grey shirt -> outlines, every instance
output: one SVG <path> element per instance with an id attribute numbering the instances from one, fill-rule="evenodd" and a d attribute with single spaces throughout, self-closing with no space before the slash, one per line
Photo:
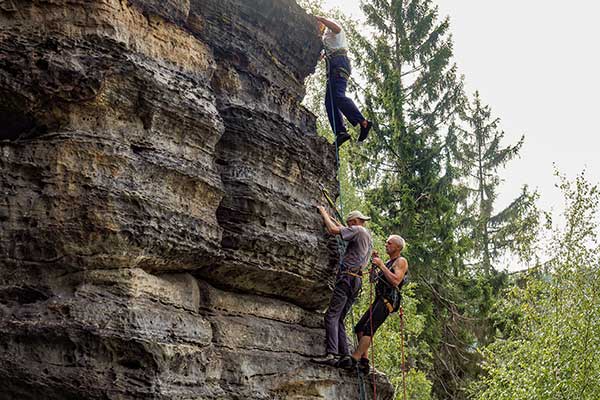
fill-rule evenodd
<path id="1" fill-rule="evenodd" d="M 358 269 L 364 267 L 368 262 L 372 248 L 372 241 L 370 232 L 366 228 L 356 225 L 351 227 L 342 227 L 340 233 L 343 240 L 349 242 L 343 257 L 343 269 Z"/>

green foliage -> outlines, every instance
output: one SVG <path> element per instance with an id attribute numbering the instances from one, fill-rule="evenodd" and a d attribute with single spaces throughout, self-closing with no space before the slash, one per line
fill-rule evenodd
<path id="1" fill-rule="evenodd" d="M 539 213 L 535 204 L 538 194 L 529 192 L 527 187 L 523 188 L 521 195 L 506 208 L 494 214 L 494 203 L 496 199 L 498 186 L 501 182 L 499 170 L 518 155 L 524 141 L 524 136 L 513 146 L 502 147 L 501 143 L 505 133 L 499 130 L 499 118 L 492 119 L 490 107 L 482 105 L 479 93 L 475 92 L 473 101 L 464 103 L 459 117 L 465 128 L 459 123 L 453 124 L 447 140 L 453 162 L 457 167 L 460 178 L 460 189 L 463 199 L 462 206 L 464 218 L 463 225 L 472 244 L 469 255 L 478 272 L 492 274 L 493 264 L 503 255 L 508 252 L 518 255 L 526 261 L 530 261 L 532 254 L 531 246 L 536 237 Z"/>
<path id="2" fill-rule="evenodd" d="M 499 145 L 502 134 L 496 131 L 497 121 L 490 122 L 489 108 L 481 106 L 477 96 L 473 106 L 464 100 L 462 84 L 452 60 L 452 45 L 447 18 L 439 19 L 437 9 L 429 0 L 370 0 L 362 5 L 369 26 L 359 30 L 356 24 L 338 13 L 329 16 L 339 19 L 347 33 L 355 67 L 350 85 L 355 91 L 354 98 L 363 101 L 361 108 L 376 128 L 363 146 L 348 143 L 342 147 L 339 176 L 344 213 L 357 208 L 374 217 L 369 226 L 374 235 L 377 250 L 383 255 L 383 244 L 388 234 L 399 233 L 408 241 L 405 255 L 409 261 L 409 278 L 412 283 L 404 288 L 405 329 L 404 333 L 409 399 L 464 399 L 466 387 L 481 374 L 479 348 L 495 340 L 497 328 L 508 332 L 517 324 L 519 312 L 506 316 L 493 304 L 507 283 L 507 275 L 492 268 L 484 275 L 464 265 L 464 259 L 493 261 L 508 249 L 524 256 L 530 255 L 532 236 L 528 228 L 536 223 L 535 195 L 526 190 L 514 203 L 499 213 L 491 213 L 499 179 L 496 170 L 517 154 L 520 144 L 504 149 Z M 380 329 L 375 338 L 375 366 L 386 373 L 396 388 L 397 400 L 402 398 L 402 336 L 398 317 L 394 314 Z M 308 79 L 306 105 L 318 118 L 319 135 L 333 139 L 324 109 L 325 71 L 323 62 L 314 76 Z M 474 156 L 469 142 L 478 135 L 488 153 L 477 160 L 488 160 L 480 182 L 484 196 L 471 196 L 473 181 L 466 178 L 473 170 Z M 349 333 L 369 304 L 372 294 L 366 280 L 364 290 L 347 321 Z M 461 109 L 469 130 L 460 131 L 451 121 L 456 120 Z M 321 2 L 307 0 L 313 13 L 328 15 L 320 9 Z M 372 32 L 372 36 L 363 37 L 365 31 Z"/>
<path id="3" fill-rule="evenodd" d="M 412 369 L 408 373 L 406 378 L 407 380 L 407 398 L 411 400 L 428 400 L 432 399 L 432 384 L 424 372 Z M 401 391 L 400 384 L 395 385 L 398 400 L 402 400 L 405 398 L 400 396 Z"/>
<path id="4" fill-rule="evenodd" d="M 547 251 L 551 258 L 549 262 L 531 271 L 521 279 L 520 286 L 513 287 L 499 302 L 499 311 L 508 316 L 504 323 L 509 327 L 507 337 L 501 338 L 484 350 L 486 377 L 473 388 L 473 398 L 494 400 L 597 399 L 600 391 L 600 255 L 598 220 L 600 193 L 597 186 L 589 184 L 582 173 L 573 183 L 562 177 L 560 186 L 567 201 L 565 215 L 566 225 L 563 229 L 553 228 Z"/>
<path id="5" fill-rule="evenodd" d="M 325 15 L 323 12 L 323 6 L 324 0 L 297 0 L 297 3 L 309 13 L 315 15 Z"/>
<path id="6" fill-rule="evenodd" d="M 385 372 L 396 389 L 396 399 L 402 399 L 401 338 L 398 316 L 392 316 L 380 329 L 375 340 L 375 366 L 380 370 Z M 348 142 L 340 150 L 340 168 L 339 175 L 341 194 L 337 200 L 338 204 L 344 206 L 342 211 L 346 213 L 354 209 L 363 210 L 366 214 L 368 206 L 364 200 L 362 193 L 351 178 L 353 170 L 356 166 L 354 159 L 358 148 L 355 144 Z M 324 62 L 318 65 L 315 74 L 308 78 L 306 83 L 307 95 L 303 104 L 318 117 L 317 122 L 318 134 L 333 141 L 333 135 L 329 126 L 324 106 L 326 75 Z M 406 338 L 410 341 L 415 341 L 425 327 L 424 318 L 417 313 L 416 306 L 419 302 L 414 298 L 413 284 L 404 290 L 404 305 L 406 316 Z M 431 383 L 424 372 L 412 367 L 407 374 L 407 386 L 410 399 L 431 399 Z M 369 306 L 373 289 L 366 280 L 360 297 L 352 309 L 350 316 L 346 319 L 347 331 L 352 335 L 354 325 Z M 322 10 L 320 1 L 310 5 L 304 4 L 312 13 L 333 17 L 340 21 L 346 30 L 355 30 L 353 22 L 348 20 L 344 15 L 337 13 L 330 15 Z M 370 223 L 368 228 L 372 231 L 376 250 L 381 254 L 385 254 L 384 244 L 388 234 L 376 223 Z M 414 352 L 407 348 L 407 358 L 416 359 L 420 358 L 420 354 L 416 348 Z"/>
<path id="7" fill-rule="evenodd" d="M 461 398 L 466 381 L 476 376 L 478 358 L 473 349 L 477 340 L 469 330 L 471 324 L 464 305 L 472 302 L 465 287 L 470 287 L 470 277 L 464 273 L 463 257 L 468 251 L 469 242 L 461 237 L 460 222 L 457 205 L 461 195 L 454 185 L 457 172 L 449 162 L 445 149 L 444 130 L 463 103 L 462 82 L 452 61 L 452 45 L 447 18 L 439 20 L 437 9 L 430 0 L 401 1 L 372 0 L 362 6 L 373 36 L 364 38 L 357 32 L 350 32 L 349 36 L 354 39 L 353 55 L 368 84 L 360 89 L 368 115 L 375 123 L 375 132 L 363 147 L 354 151 L 353 179 L 364 194 L 369 210 L 381 232 L 401 234 L 410 245 L 405 254 L 409 262 L 409 276 L 414 285 L 415 298 L 420 299 L 414 313 L 422 318 L 424 329 L 408 340 L 409 352 L 418 370 L 425 371 L 433 381 L 433 391 L 440 398 Z M 382 330 L 381 336 L 390 337 L 391 333 Z"/>
<path id="8" fill-rule="evenodd" d="M 418 313 L 417 308 L 419 301 L 415 296 L 415 283 L 410 283 L 403 288 L 404 331 L 401 328 L 399 314 L 394 314 L 389 316 L 385 323 L 377 331 L 371 351 L 374 358 L 374 364 L 377 369 L 385 372 L 395 389 L 396 400 L 403 400 L 402 353 L 402 332 L 404 332 L 404 338 L 405 364 L 408 368 L 406 375 L 406 382 L 408 399 L 431 399 L 432 384 L 425 371 L 418 369 L 416 365 L 416 360 L 426 357 L 431 358 L 428 346 L 418 338 L 426 327 L 424 316 Z M 374 287 L 365 279 L 361 296 L 353 307 L 350 317 L 346 319 L 348 332 L 352 332 L 353 325 L 357 322 L 364 312 L 368 312 L 370 303 L 374 297 Z"/>

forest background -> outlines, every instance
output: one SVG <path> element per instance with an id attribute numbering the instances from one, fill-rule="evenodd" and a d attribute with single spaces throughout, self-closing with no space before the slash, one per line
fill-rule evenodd
<path id="1" fill-rule="evenodd" d="M 500 120 L 478 91 L 466 92 L 465 77 L 456 65 L 450 19 L 441 15 L 435 2 L 424 0 L 369 0 L 361 2 L 363 21 L 358 22 L 339 10 L 326 11 L 322 0 L 303 0 L 299 2 L 313 14 L 336 18 L 343 26 L 349 39 L 353 71 L 349 86 L 352 95 L 375 127 L 365 144 L 347 143 L 340 149 L 340 196 L 337 203 L 345 211 L 359 209 L 373 217 L 370 226 L 381 255 L 387 234 L 400 233 L 408 243 L 405 254 L 410 266 L 410 283 L 402 290 L 406 327 L 401 331 L 400 319 L 392 315 L 375 337 L 375 366 L 386 373 L 396 387 L 397 399 L 403 399 L 401 343 L 406 343 L 407 394 L 409 399 L 597 399 L 600 388 L 600 295 L 598 227 L 598 188 L 583 171 L 570 179 L 555 169 L 549 171 L 562 195 L 559 215 L 539 208 L 540 194 L 525 184 L 504 206 L 498 207 L 498 196 L 507 166 L 518 159 L 527 140 L 526 134 L 508 142 Z M 325 68 L 323 62 L 307 83 L 306 106 L 318 116 L 318 134 L 333 139 L 324 111 Z M 348 323 L 356 321 L 368 306 L 373 290 L 367 283 Z"/>

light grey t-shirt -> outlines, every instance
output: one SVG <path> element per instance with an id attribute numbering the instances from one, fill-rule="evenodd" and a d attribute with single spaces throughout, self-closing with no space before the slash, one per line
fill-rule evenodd
<path id="1" fill-rule="evenodd" d="M 350 268 L 355 269 L 364 267 L 368 262 L 372 248 L 372 241 L 370 232 L 366 228 L 356 225 L 351 227 L 342 227 L 340 233 L 343 240 L 349 242 L 343 257 L 343 268 L 346 269 Z"/>

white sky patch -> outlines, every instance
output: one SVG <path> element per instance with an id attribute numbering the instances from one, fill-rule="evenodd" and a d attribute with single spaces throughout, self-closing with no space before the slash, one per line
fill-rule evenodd
<path id="1" fill-rule="evenodd" d="M 522 186 L 527 184 L 541 193 L 540 207 L 546 210 L 563 211 L 563 199 L 555 185 L 558 181 L 554 176 L 554 165 L 572 179 L 585 168 L 589 180 L 595 183 L 600 181 L 600 125 L 596 119 L 600 93 L 600 56 L 598 41 L 600 37 L 600 25 L 596 20 L 600 12 L 600 3 L 581 0 L 574 0 L 568 3 L 537 0 L 520 1 L 516 0 L 495 1 L 489 0 L 436 0 L 441 16 L 450 16 L 456 62 L 460 73 L 465 76 L 465 87 L 469 95 L 479 89 L 483 103 L 491 105 L 493 116 L 501 119 L 501 129 L 505 131 L 505 145 L 514 144 L 524 133 L 525 141 L 520 158 L 510 162 L 501 175 L 505 181 L 499 189 L 498 209 L 505 207 L 519 194 Z M 325 0 L 326 9 L 336 7 L 358 19 L 362 18 L 358 0 Z"/>

